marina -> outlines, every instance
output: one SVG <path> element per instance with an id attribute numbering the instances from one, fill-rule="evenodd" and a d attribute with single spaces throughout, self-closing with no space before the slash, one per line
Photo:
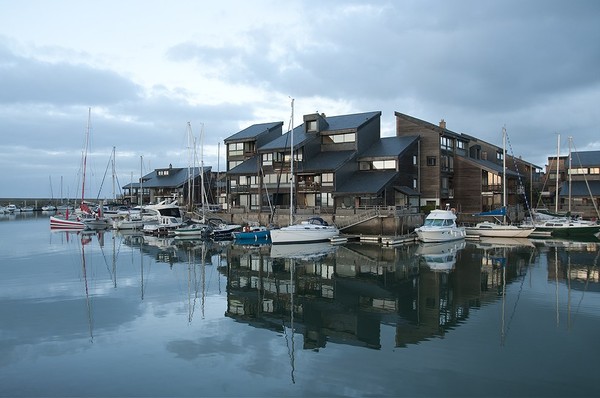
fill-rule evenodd
<path id="1" fill-rule="evenodd" d="M 433 244 L 381 239 L 371 242 L 352 239 L 299 245 L 243 244 L 227 241 L 147 235 L 132 230 L 71 231 L 49 229 L 49 215 L 39 212 L 0 215 L 0 343 L 3 352 L 0 379 L 0 396 L 409 396 L 596 396 L 600 391 L 593 375 L 600 315 L 599 243 L 564 239 L 494 238 L 465 239 Z"/>

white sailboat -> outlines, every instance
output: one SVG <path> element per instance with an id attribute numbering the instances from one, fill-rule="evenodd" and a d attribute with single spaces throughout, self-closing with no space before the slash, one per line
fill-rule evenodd
<path id="1" fill-rule="evenodd" d="M 294 186 L 295 182 L 294 175 L 294 146 L 293 142 L 294 124 L 294 100 L 292 99 L 291 104 L 292 110 L 291 114 L 290 141 L 290 173 L 291 177 L 290 186 L 290 225 L 286 227 L 270 230 L 271 240 L 273 244 L 310 243 L 327 241 L 334 237 L 339 235 L 339 229 L 335 226 L 329 224 L 319 217 L 313 217 L 306 221 L 302 221 L 298 224 L 293 224 L 294 203 Z"/>
<path id="2" fill-rule="evenodd" d="M 466 232 L 468 236 L 493 237 L 518 238 L 526 238 L 536 229 L 532 226 L 525 226 L 511 225 L 506 222 L 507 196 L 506 171 L 506 129 L 503 127 L 503 177 L 502 181 L 503 195 L 503 205 L 499 212 L 503 219 L 501 223 L 496 223 L 488 221 L 481 222 L 472 227 L 466 227 Z M 494 216 L 495 214 L 484 214 Z"/>

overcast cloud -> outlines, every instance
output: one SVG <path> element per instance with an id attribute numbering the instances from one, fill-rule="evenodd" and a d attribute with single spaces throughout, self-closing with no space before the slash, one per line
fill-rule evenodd
<path id="1" fill-rule="evenodd" d="M 91 111 L 91 144 L 88 156 L 88 174 L 92 175 L 86 197 L 112 197 L 112 183 L 106 181 L 100 193 L 100 184 L 115 146 L 117 179 L 122 186 L 157 167 L 188 167 L 189 161 L 187 122 L 203 149 L 204 165 L 225 170 L 225 138 L 254 123 L 282 121 L 287 129 L 290 117 L 290 97 L 295 98 L 296 125 L 301 122 L 301 115 L 317 111 L 332 115 L 382 110 L 382 135 L 394 135 L 395 110 L 437 124 L 442 117 L 451 131 L 466 133 L 500 146 L 502 126 L 506 126 L 513 153 L 542 167 L 556 153 L 557 137 L 560 133 L 562 154 L 567 154 L 567 137 L 572 136 L 576 150 L 600 150 L 600 23 L 600 1 L 552 1 L 231 1 L 207 2 L 191 1 L 0 1 L 0 178 L 0 197 L 59 197 L 61 178 L 63 196 L 79 197 L 80 169 L 89 107 Z"/>

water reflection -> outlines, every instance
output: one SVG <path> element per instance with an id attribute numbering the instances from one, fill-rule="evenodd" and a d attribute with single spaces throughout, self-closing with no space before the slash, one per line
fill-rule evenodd
<path id="1" fill-rule="evenodd" d="M 113 253 L 110 271 L 113 287 L 117 288 L 117 246 L 122 243 L 139 252 L 139 279 L 141 300 L 145 299 L 146 268 L 153 264 L 172 270 L 178 269 L 185 278 L 187 319 L 190 324 L 198 310 L 203 318 L 206 310 L 206 266 L 211 264 L 213 256 L 219 259 L 216 271 L 226 282 L 226 316 L 253 327 L 271 330 L 284 338 L 292 359 L 296 348 L 319 351 L 332 343 L 379 349 L 383 346 L 382 327 L 394 329 L 394 347 L 403 347 L 440 337 L 468 321 L 471 313 L 489 305 L 497 304 L 499 308 L 499 333 L 501 346 L 506 341 L 528 277 L 531 285 L 531 266 L 547 267 L 547 282 L 556 285 L 556 322 L 562 321 L 560 286 L 568 286 L 567 323 L 571 323 L 572 291 L 596 294 L 600 291 L 598 268 L 598 243 L 519 239 L 483 239 L 477 242 L 457 241 L 444 244 L 421 244 L 389 247 L 365 243 L 294 245 L 234 245 L 230 243 L 190 239 L 158 238 L 135 234 L 119 234 L 107 232 L 112 239 Z M 101 231 L 93 235 L 69 232 L 64 233 L 64 239 L 77 239 L 81 246 L 82 272 L 90 326 L 90 339 L 94 339 L 92 310 L 87 282 L 86 249 L 94 239 L 106 258 L 105 233 Z M 517 284 L 516 293 L 508 291 L 511 284 Z"/>

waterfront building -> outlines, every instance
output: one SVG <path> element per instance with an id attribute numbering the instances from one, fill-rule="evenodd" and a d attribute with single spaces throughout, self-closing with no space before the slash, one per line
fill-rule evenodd
<path id="1" fill-rule="evenodd" d="M 418 187 L 416 189 L 420 194 L 420 204 L 423 209 L 443 208 L 448 203 L 462 214 L 472 214 L 501 208 L 503 192 L 502 181 L 504 148 L 489 143 L 467 134 L 453 132 L 446 127 L 446 122 L 442 119 L 438 125 L 433 124 L 396 111 L 396 135 L 400 137 L 409 137 L 418 136 L 420 142 Z M 507 204 L 515 219 L 523 216 L 526 203 L 531 203 L 534 189 L 539 185 L 541 168 L 512 155 L 506 150 Z"/>

